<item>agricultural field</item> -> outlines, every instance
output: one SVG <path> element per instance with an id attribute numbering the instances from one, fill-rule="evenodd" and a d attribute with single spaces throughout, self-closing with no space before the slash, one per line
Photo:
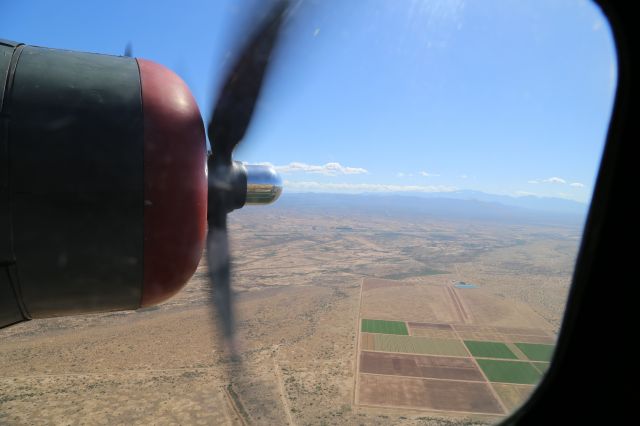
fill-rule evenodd
<path id="1" fill-rule="evenodd" d="M 442 275 L 419 281 L 364 280 L 361 292 L 360 331 L 358 338 L 357 370 L 354 399 L 356 406 L 417 409 L 437 413 L 446 412 L 452 415 L 503 416 L 519 406 L 531 393 L 548 367 L 556 336 L 533 311 L 515 309 L 501 300 L 482 293 L 481 288 L 455 288 L 454 279 L 444 280 Z M 434 296 L 430 301 L 407 302 L 426 294 Z M 494 312 L 487 308 L 490 304 L 494 304 Z"/>
<path id="2" fill-rule="evenodd" d="M 554 347 L 552 345 L 548 345 L 525 343 L 514 343 L 526 356 L 529 360 L 533 361 L 537 361 L 550 362 L 553 354 Z"/>
<path id="3" fill-rule="evenodd" d="M 520 384 L 535 384 L 539 382 L 541 374 L 531 363 L 519 361 L 502 361 L 490 359 L 476 359 L 479 365 L 487 377 L 491 382 L 496 382 Z"/>
<path id="4" fill-rule="evenodd" d="M 413 322 L 409 322 L 408 325 L 410 329 L 410 335 L 415 336 L 436 338 L 447 339 L 457 339 L 458 336 L 453 328 L 448 324 L 420 323 Z"/>
<path id="5" fill-rule="evenodd" d="M 363 350 L 416 354 L 442 355 L 447 356 L 468 356 L 468 352 L 460 340 L 451 340 L 434 338 L 430 338 L 376 334 L 370 334 L 363 337 Z"/>
<path id="6" fill-rule="evenodd" d="M 542 373 L 545 374 L 548 369 L 550 365 L 550 363 L 540 362 L 532 362 L 531 364 Z"/>
<path id="7" fill-rule="evenodd" d="M 488 414 L 503 414 L 504 411 L 500 404 L 492 394 L 487 383 L 406 378 L 388 375 L 371 375 L 363 374 L 360 379 L 361 393 L 359 402 L 364 405 L 374 405 L 398 408 L 407 408 L 418 409 L 426 407 L 435 411 Z"/>
<path id="8" fill-rule="evenodd" d="M 466 340 L 463 342 L 474 357 L 489 358 L 517 359 L 517 356 L 503 343 L 487 341 L 472 341 Z"/>
<path id="9" fill-rule="evenodd" d="M 380 352 L 374 352 L 362 351 L 360 359 L 360 372 L 365 373 L 443 379 L 447 379 L 471 381 L 485 381 L 482 374 L 472 359 L 468 358 L 409 355 L 401 354 L 392 354 Z"/>
<path id="10" fill-rule="evenodd" d="M 398 321 L 392 321 L 376 320 L 364 319 L 363 318 L 361 332 L 379 333 L 388 334 L 405 335 L 409 334 L 405 323 Z"/>
<path id="11" fill-rule="evenodd" d="M 536 387 L 527 385 L 518 385 L 494 383 L 491 385 L 503 403 L 508 410 L 511 411 L 517 408 L 521 403 L 523 401 L 527 399 Z"/>

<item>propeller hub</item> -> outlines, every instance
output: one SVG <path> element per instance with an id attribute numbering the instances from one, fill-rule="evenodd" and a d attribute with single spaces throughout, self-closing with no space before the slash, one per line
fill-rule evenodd
<path id="1" fill-rule="evenodd" d="M 282 180 L 274 167 L 266 165 L 244 165 L 247 174 L 246 205 L 267 205 L 276 201 L 281 195 L 283 188 Z"/>

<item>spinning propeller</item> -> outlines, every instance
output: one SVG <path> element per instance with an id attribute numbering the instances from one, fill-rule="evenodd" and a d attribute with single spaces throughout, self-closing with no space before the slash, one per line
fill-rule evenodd
<path id="1" fill-rule="evenodd" d="M 247 204 L 269 204 L 278 198 L 282 190 L 281 180 L 272 168 L 265 166 L 248 166 L 233 160 L 232 155 L 234 149 L 243 138 L 250 124 L 272 53 L 276 44 L 288 5 L 288 1 L 278 1 L 251 37 L 229 71 L 207 126 L 207 135 L 211 144 L 211 153 L 207 160 L 208 173 L 207 254 L 209 278 L 212 292 L 212 299 L 222 331 L 231 354 L 235 357 L 233 295 L 231 287 L 231 269 L 227 225 L 227 214 Z"/>

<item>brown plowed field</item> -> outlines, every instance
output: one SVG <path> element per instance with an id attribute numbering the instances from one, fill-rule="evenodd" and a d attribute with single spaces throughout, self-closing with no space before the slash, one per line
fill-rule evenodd
<path id="1" fill-rule="evenodd" d="M 477 381 L 484 381 L 483 375 L 470 358 L 463 358 L 428 356 L 393 354 L 374 352 L 362 352 L 360 360 L 360 372 L 365 373 L 430 378 L 462 380 Z"/>
<path id="2" fill-rule="evenodd" d="M 361 345 L 360 349 L 363 350 L 370 350 L 374 349 L 375 345 L 374 334 L 362 332 L 361 335 Z"/>
<path id="3" fill-rule="evenodd" d="M 437 410 L 494 414 L 504 414 L 500 404 L 493 395 L 487 383 L 423 379 L 391 376 L 360 374 L 359 379 L 359 404 L 394 407 L 406 407 Z"/>

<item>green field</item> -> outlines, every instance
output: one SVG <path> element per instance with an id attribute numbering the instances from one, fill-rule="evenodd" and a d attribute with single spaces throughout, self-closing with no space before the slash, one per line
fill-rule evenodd
<path id="1" fill-rule="evenodd" d="M 367 319 L 363 319 L 361 331 L 371 333 L 393 334 L 400 335 L 409 335 L 405 322 L 396 321 L 374 320 Z"/>
<path id="2" fill-rule="evenodd" d="M 517 357 L 504 343 L 496 342 L 479 341 L 463 340 L 466 346 L 474 357 L 493 358 L 513 359 L 517 359 Z"/>
<path id="3" fill-rule="evenodd" d="M 553 345 L 538 344 L 526 343 L 514 343 L 530 360 L 535 361 L 543 361 L 547 362 L 551 361 L 552 356 L 554 348 Z"/>
<path id="4" fill-rule="evenodd" d="M 503 361 L 484 359 L 475 359 L 487 377 L 491 382 L 514 383 L 519 384 L 537 384 L 541 377 L 541 373 L 528 362 L 510 361 Z"/>
<path id="5" fill-rule="evenodd" d="M 375 334 L 372 349 L 378 351 L 408 353 L 417 354 L 440 355 L 466 357 L 469 355 L 464 346 L 459 340 L 454 340 L 391 335 Z"/>

